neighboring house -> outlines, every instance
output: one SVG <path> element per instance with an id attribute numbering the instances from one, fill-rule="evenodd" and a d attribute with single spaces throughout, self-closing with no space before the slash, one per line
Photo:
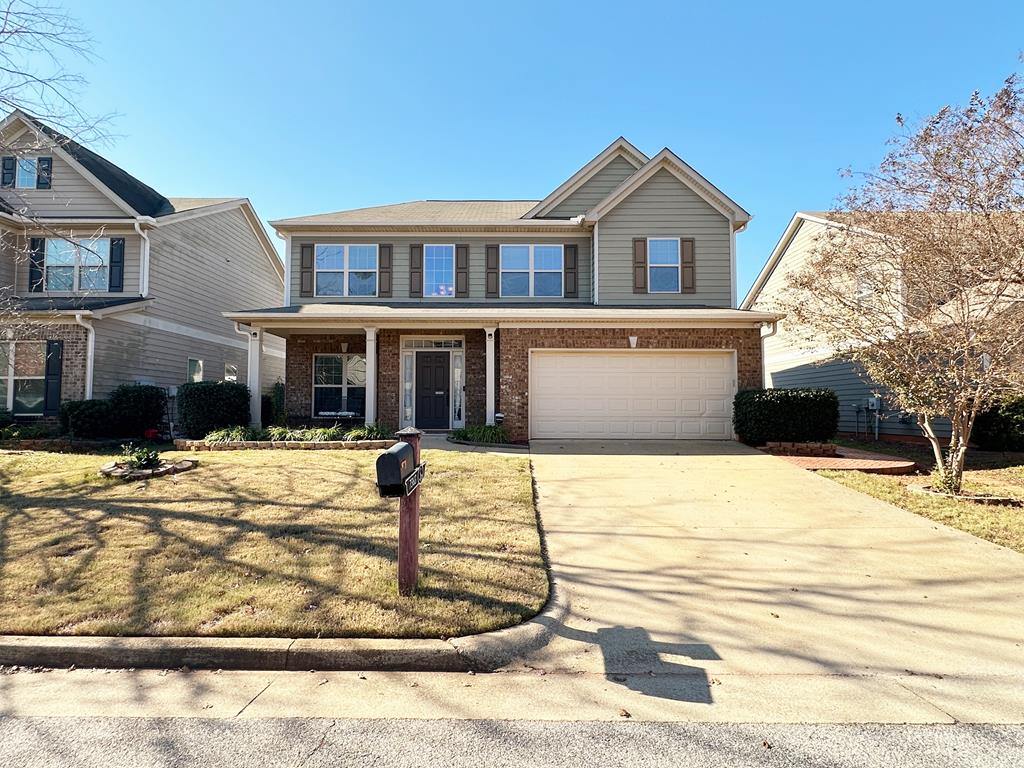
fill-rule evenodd
<path id="1" fill-rule="evenodd" d="M 877 427 L 878 436 L 924 438 L 915 418 L 893 406 L 886 395 L 886 390 L 870 380 L 859 365 L 826 349 L 808 349 L 785 318 L 777 324 L 777 332 L 764 339 L 765 386 L 774 388 L 823 387 L 834 390 L 839 398 L 840 410 L 839 429 L 841 433 L 874 435 Z M 741 305 L 744 310 L 777 311 L 779 300 L 791 273 L 804 267 L 813 254 L 816 240 L 830 227 L 841 226 L 829 218 L 829 213 L 797 211 Z M 936 427 L 938 431 L 948 433 L 948 425 L 940 422 Z"/>
<path id="2" fill-rule="evenodd" d="M 243 198 L 167 198 L 103 158 L 24 113 L 14 112 L 0 124 L 3 152 L 0 182 L 0 335 L 0 404 L 22 419 L 55 418 L 61 401 L 104 396 L 121 383 L 146 383 L 171 388 L 190 380 L 246 380 L 248 340 L 221 312 L 230 306 L 281 301 L 284 267 L 249 201 Z M 283 376 L 283 343 L 267 350 L 262 379 L 269 383 Z"/>
<path id="3" fill-rule="evenodd" d="M 620 137 L 543 200 L 428 200 L 273 221 L 286 246 L 288 278 L 284 305 L 226 312 L 226 316 L 251 327 L 252 356 L 258 356 L 260 339 L 272 334 L 287 340 L 286 409 L 292 422 L 322 422 L 346 419 L 439 430 L 502 421 L 511 439 L 574 437 L 616 438 L 731 438 L 732 397 L 738 388 L 761 385 L 761 329 L 775 315 L 736 309 L 735 235 L 750 219 L 749 214 L 667 148 L 650 158 Z"/>

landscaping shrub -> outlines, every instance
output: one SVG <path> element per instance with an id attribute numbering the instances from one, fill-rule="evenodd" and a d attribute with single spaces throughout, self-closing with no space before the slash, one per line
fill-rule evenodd
<path id="1" fill-rule="evenodd" d="M 137 446 L 130 443 L 121 446 L 121 450 L 119 462 L 131 469 L 150 469 L 158 467 L 161 463 L 159 451 L 147 446 Z"/>
<path id="2" fill-rule="evenodd" d="M 390 439 L 394 438 L 394 431 L 388 426 L 378 423 L 367 425 L 361 425 L 351 429 L 346 433 L 344 439 L 352 441 L 363 440 L 375 440 Z"/>
<path id="3" fill-rule="evenodd" d="M 12 425 L 15 423 L 13 415 L 11 413 L 8 409 L 0 407 L 0 429 L 2 429 Z"/>
<path id="4" fill-rule="evenodd" d="M 249 388 L 244 384 L 233 382 L 189 382 L 178 387 L 178 407 L 180 428 L 187 436 L 195 438 L 203 437 L 209 433 L 226 427 L 247 425 L 250 419 L 249 408 Z"/>
<path id="5" fill-rule="evenodd" d="M 739 392 L 734 398 L 733 417 L 734 428 L 741 441 L 750 445 L 761 445 L 769 441 L 804 442 L 828 441 L 834 437 L 838 426 L 839 410 L 838 398 L 831 389 L 759 389 Z"/>
<path id="6" fill-rule="evenodd" d="M 1024 398 L 1014 398 L 977 415 L 970 439 L 982 450 L 1003 451 L 1024 451 Z"/>
<path id="7" fill-rule="evenodd" d="M 109 437 L 115 434 L 117 426 L 113 410 L 109 401 L 105 400 L 81 400 L 62 402 L 60 410 L 60 419 L 62 431 L 75 438 L 91 439 Z"/>
<path id="8" fill-rule="evenodd" d="M 54 436 L 54 430 L 46 424 L 21 424 L 13 423 L 0 428 L 0 440 L 14 440 L 48 438 Z"/>
<path id="9" fill-rule="evenodd" d="M 116 423 L 116 431 L 120 437 L 141 437 L 147 430 L 159 427 L 165 416 L 166 408 L 166 394 L 163 388 L 151 385 L 127 384 L 116 387 L 108 398 Z"/>
<path id="10" fill-rule="evenodd" d="M 207 434 L 204 439 L 205 443 L 211 445 L 232 442 L 265 440 L 269 439 L 268 432 L 264 430 L 260 430 L 250 426 L 234 426 L 215 430 Z"/>
<path id="11" fill-rule="evenodd" d="M 461 440 L 470 442 L 489 443 L 508 443 L 509 439 L 504 427 L 499 425 L 474 425 L 455 429 L 450 432 L 450 437 L 457 440 Z"/>
<path id="12" fill-rule="evenodd" d="M 273 425 L 283 425 L 285 421 L 284 398 L 284 383 L 279 381 L 272 386 L 270 393 L 261 395 L 261 420 L 264 426 Z"/>

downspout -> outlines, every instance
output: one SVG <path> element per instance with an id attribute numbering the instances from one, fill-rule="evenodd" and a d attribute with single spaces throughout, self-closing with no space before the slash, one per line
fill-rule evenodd
<path id="1" fill-rule="evenodd" d="M 84 396 L 86 400 L 92 399 L 93 393 L 94 362 L 95 350 L 95 329 L 91 322 L 84 319 L 83 313 L 75 313 L 74 318 L 76 323 L 87 330 L 87 349 L 85 383 L 85 391 Z"/>
<path id="2" fill-rule="evenodd" d="M 592 292 L 594 305 L 599 305 L 599 282 L 598 278 L 599 274 L 599 222 L 595 220 L 593 239 L 593 263 L 592 278 L 593 288 Z"/>
<path id="3" fill-rule="evenodd" d="M 769 323 L 763 323 L 761 326 L 762 330 L 767 325 L 771 325 L 771 330 L 766 334 L 762 334 L 760 337 L 761 345 L 762 367 L 762 382 L 765 388 L 768 388 L 767 371 L 765 360 L 765 349 L 764 344 L 765 340 L 776 335 L 778 328 L 778 321 L 774 320 Z"/>
<path id="4" fill-rule="evenodd" d="M 142 241 L 140 272 L 140 295 L 144 297 L 148 297 L 149 291 L 150 251 L 150 240 L 148 234 L 142 229 L 140 220 L 135 220 L 134 226 L 136 233 L 141 237 Z"/>

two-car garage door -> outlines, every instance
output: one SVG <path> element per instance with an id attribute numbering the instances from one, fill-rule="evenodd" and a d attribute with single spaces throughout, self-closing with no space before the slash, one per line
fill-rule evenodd
<path id="1" fill-rule="evenodd" d="M 735 356 L 734 352 L 609 350 L 583 352 L 532 350 L 530 356 L 530 438 L 675 439 L 728 439 L 732 437 L 732 400 L 736 390 Z"/>

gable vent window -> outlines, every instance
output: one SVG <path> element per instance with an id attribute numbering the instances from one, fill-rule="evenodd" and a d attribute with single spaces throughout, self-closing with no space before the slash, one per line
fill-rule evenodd
<path id="1" fill-rule="evenodd" d="M 500 291 L 501 297 L 563 297 L 563 276 L 564 254 L 562 245 L 517 245 L 507 244 L 500 247 L 500 266 L 501 270 Z"/>
<path id="2" fill-rule="evenodd" d="M 679 293 L 681 265 L 680 256 L 680 240 L 676 238 L 648 238 L 648 269 L 649 275 L 648 284 L 650 293 Z"/>
<path id="3" fill-rule="evenodd" d="M 358 245 L 326 244 L 317 244 L 315 248 L 314 266 L 315 270 L 315 295 L 321 297 L 335 297 L 354 296 L 373 297 L 377 296 L 378 270 L 378 246 L 374 244 Z"/>
<path id="4" fill-rule="evenodd" d="M 110 270 L 111 238 L 101 238 L 85 241 L 75 241 L 58 238 L 48 238 L 45 245 L 44 278 L 45 290 L 57 292 L 107 292 L 110 284 Z"/>

